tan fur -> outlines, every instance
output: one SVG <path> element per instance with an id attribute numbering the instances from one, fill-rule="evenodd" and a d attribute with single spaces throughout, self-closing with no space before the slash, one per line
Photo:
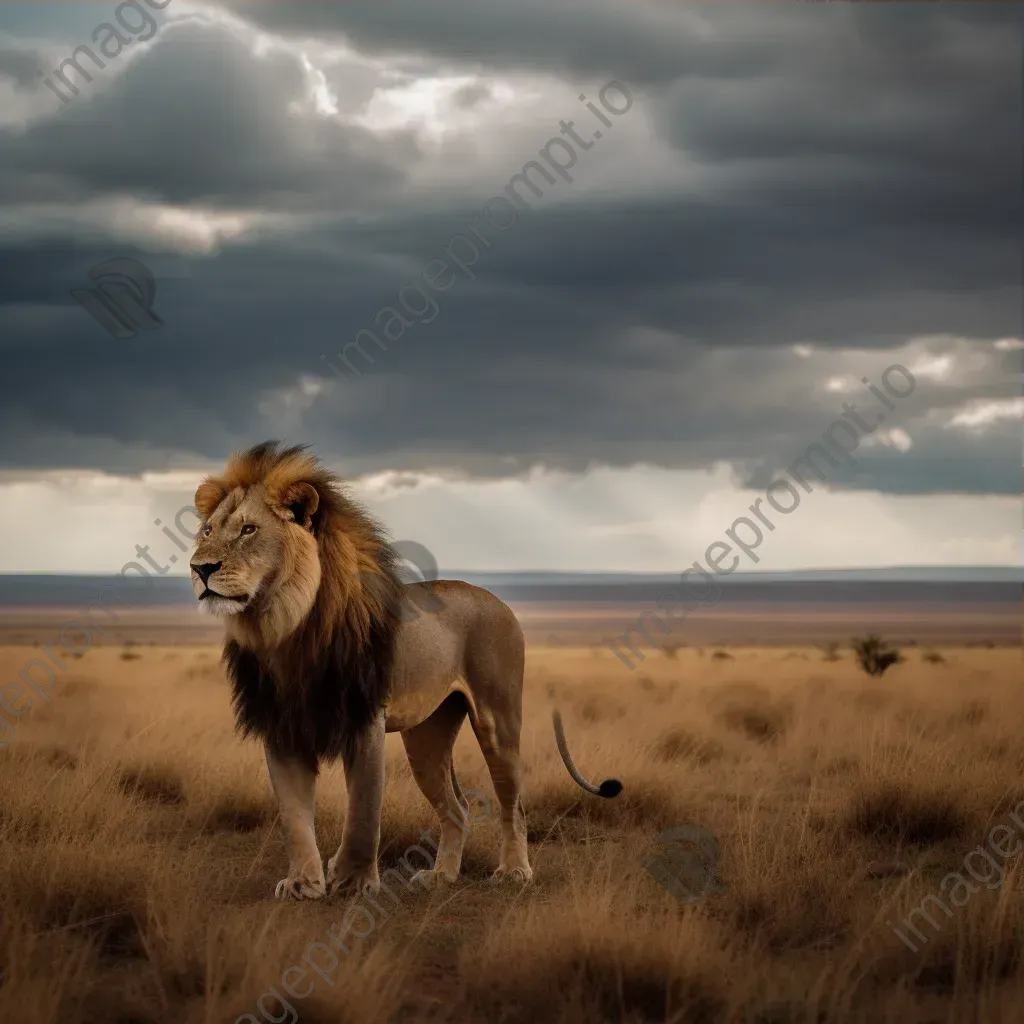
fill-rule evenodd
<path id="1" fill-rule="evenodd" d="M 375 594 L 361 584 L 369 577 L 381 574 L 381 550 L 384 542 L 371 519 L 355 504 L 346 501 L 332 521 L 329 533 L 319 543 L 332 549 L 339 571 L 321 580 L 319 551 L 311 536 L 286 527 L 295 525 L 287 507 L 304 495 L 314 498 L 306 507 L 302 528 L 307 532 L 318 506 L 320 490 L 334 488 L 335 480 L 310 453 L 289 451 L 279 459 L 242 452 L 233 455 L 221 477 L 208 477 L 196 491 L 195 506 L 207 521 L 226 498 L 236 492 L 239 506 L 250 491 L 272 512 L 277 522 L 267 516 L 262 528 L 272 524 L 283 545 L 281 570 L 288 584 L 273 606 L 235 626 L 250 645 L 270 648 L 294 630 L 316 598 L 325 611 L 321 618 L 325 631 L 310 638 L 314 645 L 328 643 L 330 633 L 342 620 L 358 639 L 364 640 L 374 620 L 384 613 Z M 223 546 L 204 554 L 213 562 L 226 553 Z M 259 582 L 242 577 L 242 584 Z M 235 569 L 240 576 L 244 565 Z"/>
<path id="2" fill-rule="evenodd" d="M 384 732 L 401 731 L 415 780 L 441 819 L 441 840 L 433 868 L 415 876 L 422 884 L 454 880 L 459 874 L 468 809 L 454 773 L 451 749 L 467 715 L 484 754 L 501 807 L 502 843 L 496 878 L 531 879 L 521 797 L 520 737 L 524 656 L 523 632 L 511 610 L 490 592 L 458 581 L 439 581 L 402 588 L 395 574 L 395 556 L 372 519 L 341 491 L 339 482 L 303 449 L 281 450 L 270 441 L 233 457 L 222 476 L 205 479 L 196 493 L 196 506 L 205 519 L 193 558 L 193 585 L 198 598 L 208 588 L 227 599 L 204 597 L 228 621 L 225 654 L 233 680 L 240 728 L 264 739 L 271 778 L 291 840 L 289 873 L 276 887 L 279 898 L 316 898 L 339 888 L 379 886 L 377 859 L 384 780 Z M 349 801 L 343 840 L 324 877 L 313 826 L 313 801 L 318 763 L 335 755 L 344 759 Z M 203 584 L 195 568 L 217 566 Z M 248 536 L 241 531 L 245 523 L 257 529 Z"/>

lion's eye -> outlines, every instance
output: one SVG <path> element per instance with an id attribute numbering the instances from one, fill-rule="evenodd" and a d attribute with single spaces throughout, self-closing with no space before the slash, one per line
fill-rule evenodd
<path id="1" fill-rule="evenodd" d="M 207 524 L 203 530 L 203 536 L 207 537 L 211 534 L 212 530 L 212 525 Z"/>
<path id="2" fill-rule="evenodd" d="M 257 530 L 257 527 L 253 524 L 244 524 L 241 529 L 241 535 L 245 536 L 254 534 Z"/>

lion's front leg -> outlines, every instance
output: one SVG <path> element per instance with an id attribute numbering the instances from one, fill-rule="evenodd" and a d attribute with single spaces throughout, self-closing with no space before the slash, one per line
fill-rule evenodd
<path id="1" fill-rule="evenodd" d="M 275 753 L 268 744 L 266 748 L 266 757 L 272 785 L 279 804 L 280 814 L 289 832 L 290 842 L 288 876 L 277 883 L 274 896 L 279 899 L 320 899 L 326 894 L 326 888 L 322 862 L 316 843 L 314 827 L 315 771 L 298 759 Z"/>
<path id="2" fill-rule="evenodd" d="M 345 759 L 345 768 L 348 803 L 343 839 L 339 849 L 328 863 L 327 884 L 331 894 L 344 890 L 362 891 L 368 888 L 376 891 L 380 884 L 377 864 L 385 775 L 385 718 L 382 713 L 358 740 L 354 757 Z"/>

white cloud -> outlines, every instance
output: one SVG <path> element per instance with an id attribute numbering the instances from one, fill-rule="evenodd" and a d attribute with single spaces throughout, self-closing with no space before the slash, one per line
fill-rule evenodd
<path id="1" fill-rule="evenodd" d="M 864 438 L 861 443 L 865 447 L 880 446 L 891 447 L 901 452 L 909 451 L 913 446 L 913 441 L 910 435 L 903 429 L 898 427 L 887 429 L 878 429 L 872 434 Z"/>
<path id="2" fill-rule="evenodd" d="M 103 198 L 65 206 L 56 204 L 22 204 L 17 207 L 0 207 L 0 233 L 11 239 L 31 240 L 64 237 L 71 226 L 94 231 L 112 232 L 123 241 L 145 247 L 149 246 L 187 253 L 213 253 L 226 242 L 237 241 L 259 229 L 294 225 L 293 218 L 257 211 L 224 213 L 196 205 L 180 206 L 142 201 L 131 198 Z"/>
<path id="3" fill-rule="evenodd" d="M 432 550 L 443 573 L 461 570 L 674 571 L 703 558 L 707 549 L 764 492 L 733 487 L 729 468 L 721 464 L 710 472 L 674 471 L 641 466 L 625 469 L 595 469 L 579 475 L 539 471 L 523 478 L 494 480 L 450 479 L 428 474 L 385 473 L 351 481 L 352 490 L 385 524 L 394 540 L 415 540 Z M 783 570 L 901 565 L 1018 564 L 1019 499 L 945 495 L 898 497 L 869 492 L 831 492 L 815 487 L 788 516 L 774 513 L 776 531 L 765 533 L 756 567 L 744 557 L 744 569 Z M 201 473 L 172 471 L 128 479 L 88 472 L 17 475 L 0 479 L 0 533 L 16 540 L 0 550 L 0 571 L 117 573 L 126 562 L 140 560 L 135 545 L 149 546 L 152 559 L 177 576 L 186 558 L 162 532 L 179 510 L 190 505 Z M 195 519 L 186 512 L 180 522 L 190 531 Z M 892 446 L 900 448 L 899 430 L 893 430 Z"/>
<path id="4" fill-rule="evenodd" d="M 1003 420 L 1019 420 L 1024 418 L 1024 398 L 1019 397 L 1009 399 L 980 401 L 969 403 L 954 415 L 947 427 L 962 427 L 971 430 L 983 430 Z"/>
<path id="5" fill-rule="evenodd" d="M 952 358 L 948 355 L 933 357 L 927 357 L 909 368 L 915 376 L 921 376 L 937 380 L 942 380 L 948 378 L 953 364 Z"/>

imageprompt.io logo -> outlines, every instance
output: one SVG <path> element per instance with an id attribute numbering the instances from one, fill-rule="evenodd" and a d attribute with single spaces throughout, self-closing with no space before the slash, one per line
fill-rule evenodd
<path id="1" fill-rule="evenodd" d="M 111 336 L 122 339 L 135 337 L 138 331 L 153 331 L 163 326 L 163 321 L 152 309 L 156 291 L 155 277 L 146 266 L 132 258 L 115 258 L 93 266 L 87 274 L 96 283 L 96 287 L 71 289 L 70 294 Z"/>
<path id="2" fill-rule="evenodd" d="M 715 836 L 703 826 L 684 825 L 665 830 L 656 839 L 658 852 L 644 859 L 641 864 L 657 882 L 682 903 L 693 904 L 726 890 L 716 879 L 716 870 L 719 857 L 719 844 Z"/>
<path id="3" fill-rule="evenodd" d="M 435 556 L 423 545 L 411 540 L 399 540 L 390 545 L 399 558 L 399 563 L 396 567 L 398 577 L 406 587 L 420 582 L 429 583 L 438 579 L 438 566 Z M 399 618 L 403 622 L 409 622 L 420 618 L 416 608 L 427 614 L 437 614 L 446 607 L 439 597 L 428 589 L 421 591 L 414 589 L 406 589 L 406 600 L 402 602 Z M 410 572 L 407 566 L 411 566 L 416 572 Z"/>

